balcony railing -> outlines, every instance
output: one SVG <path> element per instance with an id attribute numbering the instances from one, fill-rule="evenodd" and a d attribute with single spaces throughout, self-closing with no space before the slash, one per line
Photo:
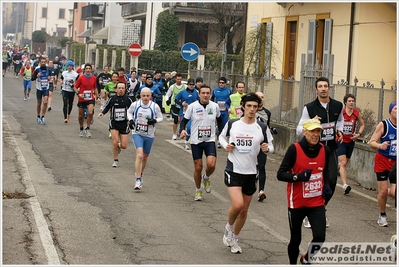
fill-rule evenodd
<path id="1" fill-rule="evenodd" d="M 81 19 L 84 20 L 98 20 L 103 19 L 103 14 L 100 14 L 99 11 L 99 5 L 90 4 L 92 5 L 87 5 L 82 7 L 82 15 Z"/>
<path id="2" fill-rule="evenodd" d="M 121 9 L 121 13 L 122 17 L 138 15 L 138 14 L 142 14 L 147 12 L 147 3 L 130 3 L 126 4 L 123 4 Z"/>

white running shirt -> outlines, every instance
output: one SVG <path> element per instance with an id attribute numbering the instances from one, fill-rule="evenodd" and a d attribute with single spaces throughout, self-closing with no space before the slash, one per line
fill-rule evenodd
<path id="1" fill-rule="evenodd" d="M 129 108 L 127 112 L 128 121 L 129 120 L 133 119 L 135 124 L 132 134 L 140 134 L 138 135 L 154 138 L 155 134 L 155 125 L 148 125 L 147 120 L 148 118 L 155 119 L 159 122 L 163 121 L 163 116 L 161 111 L 159 107 L 155 102 L 151 101 L 146 105 L 140 100 L 133 102 Z"/>
<path id="2" fill-rule="evenodd" d="M 207 104 L 205 110 L 203 105 L 197 100 L 189 105 L 184 116 L 185 119 L 191 120 L 191 127 L 190 144 L 198 144 L 204 142 L 215 142 L 216 126 L 216 118 L 220 116 L 220 110 L 218 105 L 212 101 Z"/>
<path id="3" fill-rule="evenodd" d="M 257 156 L 260 152 L 260 146 L 264 139 L 264 135 L 261 127 L 256 121 L 252 124 L 247 124 L 242 122 L 242 118 L 232 123 L 230 130 L 229 143 L 234 143 L 235 147 L 232 152 L 228 152 L 228 159 L 231 163 L 230 165 L 228 162 L 227 166 L 232 165 L 233 169 L 229 170 L 235 173 L 244 174 L 257 174 L 257 167 L 256 169 L 257 162 Z M 222 146 L 225 148 L 227 144 L 227 135 L 228 124 L 227 122 L 219 136 L 219 140 Z"/>

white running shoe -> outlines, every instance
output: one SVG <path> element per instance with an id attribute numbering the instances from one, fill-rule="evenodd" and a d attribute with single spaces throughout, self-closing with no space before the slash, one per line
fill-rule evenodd
<path id="1" fill-rule="evenodd" d="M 175 134 L 173 134 L 172 139 L 172 140 L 176 140 L 177 139 L 177 135 Z"/>
<path id="2" fill-rule="evenodd" d="M 82 138 L 84 134 L 84 131 L 83 130 L 79 130 L 79 137 Z"/>
<path id="3" fill-rule="evenodd" d="M 223 237 L 223 241 L 224 245 L 229 246 L 227 247 L 232 247 L 233 245 L 233 230 L 230 230 L 230 228 L 226 223 L 225 230 Z"/>
<path id="4" fill-rule="evenodd" d="M 258 195 L 258 200 L 259 202 L 263 202 L 264 199 L 266 199 L 266 196 L 263 190 L 261 190 Z"/>
<path id="5" fill-rule="evenodd" d="M 388 225 L 387 220 L 387 216 L 385 215 L 386 216 L 382 216 L 380 215 L 378 220 L 377 222 L 379 226 L 383 227 L 387 227 Z"/>
<path id="6" fill-rule="evenodd" d="M 242 249 L 241 248 L 238 244 L 238 239 L 234 239 L 234 238 L 232 239 L 233 245 L 231 247 L 231 253 L 236 253 L 234 254 L 241 253 L 242 253 Z"/>
<path id="7" fill-rule="evenodd" d="M 344 191 L 344 195 L 348 195 L 351 190 L 351 186 L 350 186 L 346 184 L 343 186 Z"/>
<path id="8" fill-rule="evenodd" d="M 113 163 L 112 167 L 116 167 L 115 168 L 119 166 L 119 161 L 115 160 Z"/>
<path id="9" fill-rule="evenodd" d="M 184 146 L 185 151 L 186 150 L 190 150 L 190 149 L 189 145 L 187 141 L 185 141 Z"/>
<path id="10" fill-rule="evenodd" d="M 203 199 L 202 195 L 202 191 L 200 190 L 198 191 L 196 191 L 194 200 L 197 201 L 202 201 Z"/>
<path id="11" fill-rule="evenodd" d="M 306 228 L 311 228 L 311 226 L 307 216 L 306 216 L 303 221 L 303 226 Z"/>
<path id="12" fill-rule="evenodd" d="M 205 173 L 202 178 L 203 178 L 203 182 L 205 191 L 208 193 L 212 192 L 211 191 L 211 183 L 209 178 L 206 180 L 204 179 Z"/>
<path id="13" fill-rule="evenodd" d="M 88 138 L 92 136 L 90 129 L 86 129 L 85 132 L 86 130 L 86 137 L 88 137 Z"/>
<path id="14" fill-rule="evenodd" d="M 143 185 L 142 179 L 138 178 L 137 177 L 135 184 L 134 190 L 141 190 Z"/>

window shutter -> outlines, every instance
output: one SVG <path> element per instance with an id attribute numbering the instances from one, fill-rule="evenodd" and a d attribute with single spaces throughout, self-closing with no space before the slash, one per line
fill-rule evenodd
<path id="1" fill-rule="evenodd" d="M 325 19 L 324 37 L 323 44 L 323 69 L 328 69 L 329 63 L 329 56 L 331 52 L 331 48 L 332 30 L 332 19 Z"/>
<path id="2" fill-rule="evenodd" d="M 264 68 L 264 77 L 270 79 L 271 67 L 272 48 L 273 28 L 273 23 L 271 22 L 267 22 L 266 25 L 265 47 L 265 51 Z"/>
<path id="3" fill-rule="evenodd" d="M 260 38 L 257 38 L 256 49 L 255 51 L 257 51 L 256 56 L 255 73 L 258 73 L 261 67 L 260 64 L 260 59 L 261 39 L 262 29 L 262 25 L 263 24 L 259 23 L 257 25 L 257 36 Z"/>
<path id="4" fill-rule="evenodd" d="M 315 53 L 316 35 L 316 20 L 309 20 L 308 42 L 307 59 L 306 65 L 314 65 L 315 63 Z"/>

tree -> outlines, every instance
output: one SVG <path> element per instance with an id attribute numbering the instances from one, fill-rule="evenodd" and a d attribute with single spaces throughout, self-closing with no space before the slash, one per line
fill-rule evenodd
<path id="1" fill-rule="evenodd" d="M 32 42 L 37 43 L 44 43 L 46 42 L 48 38 L 48 34 L 46 32 L 39 30 L 37 30 L 32 33 Z"/>
<path id="2" fill-rule="evenodd" d="M 178 33 L 179 21 L 177 17 L 169 12 L 169 10 L 165 10 L 158 15 L 156 26 L 156 40 L 154 48 L 163 51 L 178 50 Z"/>
<path id="3" fill-rule="evenodd" d="M 208 23 L 204 21 L 207 25 L 210 32 L 214 32 L 218 37 L 217 42 L 217 46 L 222 46 L 225 42 L 226 32 L 227 34 L 227 42 L 226 44 L 227 54 L 235 54 L 237 55 L 241 53 L 244 43 L 245 29 L 246 15 L 247 3 L 234 2 L 214 2 L 216 3 L 207 2 L 205 8 L 212 11 L 210 13 L 206 18 L 207 21 L 217 21 L 217 23 Z M 204 27 L 204 22 L 195 26 L 198 27 Z"/>

